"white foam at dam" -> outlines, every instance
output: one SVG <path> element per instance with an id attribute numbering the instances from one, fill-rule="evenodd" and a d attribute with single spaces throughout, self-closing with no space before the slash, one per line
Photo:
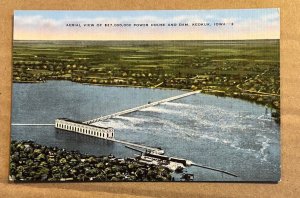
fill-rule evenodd
<path id="1" fill-rule="evenodd" d="M 253 132 L 248 130 L 252 128 L 255 130 L 257 135 L 253 138 L 261 138 L 260 133 L 264 133 L 265 129 L 263 128 L 253 128 L 252 125 L 248 123 L 242 123 L 246 120 L 254 122 L 257 122 L 257 117 L 248 112 L 242 112 L 242 114 L 248 117 L 241 116 L 228 110 L 218 107 L 214 107 L 207 105 L 200 105 L 198 106 L 189 104 L 170 102 L 157 106 L 149 107 L 125 116 L 117 116 L 116 118 L 101 122 L 94 123 L 94 125 L 103 126 L 108 126 L 113 127 L 121 132 L 126 129 L 128 132 L 140 134 L 140 133 L 149 134 L 163 133 L 164 136 L 180 138 L 195 142 L 201 140 L 205 140 L 225 145 L 237 150 L 253 154 L 253 156 L 261 158 L 261 160 L 266 160 L 267 155 L 265 152 L 269 146 L 269 142 L 268 138 L 264 136 L 263 140 L 254 140 L 255 144 L 260 145 L 259 149 L 243 146 L 241 135 L 246 135 L 237 133 L 251 133 Z"/>

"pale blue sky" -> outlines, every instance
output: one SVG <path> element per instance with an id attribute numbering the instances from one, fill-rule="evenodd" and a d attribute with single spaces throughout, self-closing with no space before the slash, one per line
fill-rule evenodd
<path id="1" fill-rule="evenodd" d="M 134 17 L 139 17 L 147 15 L 156 16 L 161 18 L 179 15 L 194 15 L 196 14 L 204 17 L 208 15 L 212 15 L 219 18 L 223 17 L 224 18 L 239 18 L 244 19 L 251 18 L 255 19 L 265 15 L 277 13 L 279 14 L 278 8 L 271 8 L 269 9 L 247 9 L 225 10 L 173 10 L 153 11 L 155 10 L 147 11 L 38 11 L 30 10 L 26 11 L 16 10 L 15 12 L 15 16 L 29 16 L 38 15 L 54 19 L 60 19 L 66 17 L 72 18 L 77 17 L 89 18 L 98 17 L 123 17 L 127 16 Z"/>
<path id="2" fill-rule="evenodd" d="M 176 40 L 186 35 L 191 39 L 202 40 L 217 39 L 221 40 L 226 39 L 279 39 L 280 33 L 280 16 L 279 9 L 273 8 L 267 9 L 248 9 L 226 10 L 182 10 L 138 11 L 29 11 L 15 11 L 15 22 L 14 39 L 21 40 L 63 40 L 67 39 L 76 40 L 83 40 L 87 39 L 94 40 L 130 40 L 134 39 L 139 40 L 151 40 L 159 38 L 163 40 Z M 99 29 L 93 30 L 84 28 L 78 29 L 72 29 L 64 27 L 68 23 L 161 23 L 171 23 L 174 22 L 186 22 L 190 23 L 199 22 L 207 22 L 211 23 L 218 22 L 223 22 L 234 23 L 234 27 L 225 27 L 197 28 L 193 27 L 185 28 L 174 28 L 171 30 L 167 28 L 135 29 L 130 28 L 114 29 Z M 120 30 L 124 35 L 117 36 Z"/>

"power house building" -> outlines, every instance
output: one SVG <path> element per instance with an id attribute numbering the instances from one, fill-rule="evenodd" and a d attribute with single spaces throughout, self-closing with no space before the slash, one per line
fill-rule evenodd
<path id="1" fill-rule="evenodd" d="M 77 133 L 86 135 L 100 138 L 105 139 L 114 139 L 114 129 L 111 127 L 102 127 L 86 124 L 76 121 L 64 118 L 60 118 L 55 120 L 55 128 L 68 131 L 75 132 Z"/>

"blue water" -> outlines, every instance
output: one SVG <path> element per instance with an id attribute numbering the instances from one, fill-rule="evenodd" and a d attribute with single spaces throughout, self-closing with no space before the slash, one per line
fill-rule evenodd
<path id="1" fill-rule="evenodd" d="M 270 115 L 266 115 L 265 107 L 237 99 L 219 97 L 201 94 L 191 96 L 145 109 L 102 122 L 95 123 L 95 125 L 114 127 L 116 139 L 163 148 L 168 156 L 175 156 L 191 160 L 196 163 L 210 166 L 232 172 L 240 176 L 237 178 L 209 170 L 193 167 L 188 168 L 187 171 L 193 173 L 196 181 L 278 181 L 280 177 L 280 139 L 279 125 L 272 120 L 268 119 Z M 140 88 L 128 88 L 87 85 L 65 81 L 51 81 L 44 83 L 27 84 L 17 83 L 13 84 L 13 100 L 12 123 L 53 123 L 56 118 L 63 117 L 83 121 L 129 108 L 145 104 L 149 101 L 154 101 L 184 93 L 184 91 Z M 53 126 L 12 126 L 12 139 L 21 140 L 30 139 L 49 146 L 57 146 L 71 150 L 78 150 L 83 153 L 99 155 L 106 155 L 111 153 L 119 157 L 131 157 L 136 153 L 119 144 L 68 132 L 56 132 Z"/>

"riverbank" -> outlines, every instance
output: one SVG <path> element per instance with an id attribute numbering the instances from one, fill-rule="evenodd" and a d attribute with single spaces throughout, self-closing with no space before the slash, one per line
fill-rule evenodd
<path id="1" fill-rule="evenodd" d="M 76 151 L 67 151 L 64 149 L 56 147 L 49 147 L 38 144 L 32 141 L 11 141 L 10 162 L 10 180 L 17 182 L 61 182 L 102 181 L 172 181 L 171 170 L 164 167 L 144 164 L 139 163 L 135 158 L 117 158 L 113 155 L 105 156 L 98 156 L 83 154 Z"/>

